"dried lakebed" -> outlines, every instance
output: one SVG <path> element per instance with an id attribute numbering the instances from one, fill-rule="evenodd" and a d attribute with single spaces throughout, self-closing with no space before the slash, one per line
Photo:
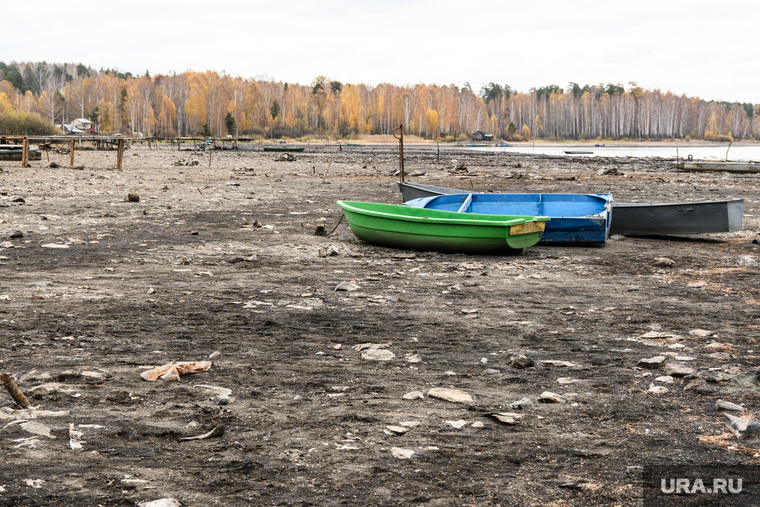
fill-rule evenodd
<path id="1" fill-rule="evenodd" d="M 401 203 L 392 175 L 399 163 L 391 148 L 311 148 L 287 162 L 260 152 L 229 152 L 201 155 L 137 146 L 126 153 L 124 170 L 116 172 L 113 152 L 76 152 L 84 170 L 3 164 L 0 176 L 0 372 L 12 375 L 38 411 L 19 410 L 4 390 L 0 396 L 0 505 L 131 505 L 170 497 L 185 505 L 629 505 L 641 500 L 641 467 L 647 464 L 759 463 L 760 441 L 736 439 L 715 403 L 719 400 L 743 406 L 737 417 L 757 416 L 760 299 L 757 269 L 760 185 L 756 176 L 723 174 L 676 174 L 663 159 L 585 159 L 495 155 L 408 146 L 406 169 L 418 183 L 527 192 L 612 192 L 618 202 L 746 199 L 743 232 L 686 238 L 616 238 L 602 248 L 532 247 L 525 256 L 487 257 L 390 250 L 363 243 L 342 222 L 330 237 L 313 235 L 317 224 L 331 231 L 341 216 L 336 199 Z M 213 363 L 207 371 L 181 376 L 177 382 L 145 381 L 139 374 L 158 366 L 183 361 Z M 68 155 L 52 155 L 51 160 L 68 166 Z M 174 166 L 195 156 L 200 165 Z M 129 192 L 140 194 L 140 202 L 127 202 Z"/>

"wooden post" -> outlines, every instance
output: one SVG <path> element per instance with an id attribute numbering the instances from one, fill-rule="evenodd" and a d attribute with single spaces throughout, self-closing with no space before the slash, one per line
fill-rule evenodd
<path id="1" fill-rule="evenodd" d="M 403 140 L 403 124 L 400 124 L 400 126 L 394 130 L 393 134 L 395 138 L 399 139 L 400 143 L 400 173 L 401 183 L 404 183 L 405 179 L 404 163 Z M 396 131 L 399 131 L 399 137 L 396 136 Z"/>
<path id="2" fill-rule="evenodd" d="M 74 162 L 75 144 L 75 140 L 71 138 L 70 143 L 70 167 L 74 168 Z"/>
<path id="3" fill-rule="evenodd" d="M 28 137 L 25 136 L 23 139 L 22 154 L 22 167 L 24 168 L 29 167 L 28 158 L 29 144 Z"/>
<path id="4" fill-rule="evenodd" d="M 117 158 L 117 169 L 122 169 L 123 156 L 124 144 L 124 139 L 120 138 L 118 141 Z"/>

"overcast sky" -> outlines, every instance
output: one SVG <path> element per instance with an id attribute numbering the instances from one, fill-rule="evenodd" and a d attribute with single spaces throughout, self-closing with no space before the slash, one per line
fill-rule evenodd
<path id="1" fill-rule="evenodd" d="M 419 83 L 464 85 L 468 81 L 476 92 L 484 83 L 495 82 L 523 92 L 553 83 L 566 89 L 569 82 L 585 84 L 638 82 L 644 89 L 657 89 L 704 99 L 760 103 L 760 42 L 756 28 L 760 15 L 760 1 L 647 0 L 614 2 L 570 0 L 513 1 L 391 0 L 359 1 L 198 1 L 67 2 L 40 0 L 33 3 L 13 2 L 3 6 L 3 27 L 0 31 L 0 61 L 80 62 L 97 69 L 114 68 L 135 74 L 212 70 L 247 77 L 267 76 L 278 81 L 308 84 L 319 74 L 346 83 L 414 85 Z"/>

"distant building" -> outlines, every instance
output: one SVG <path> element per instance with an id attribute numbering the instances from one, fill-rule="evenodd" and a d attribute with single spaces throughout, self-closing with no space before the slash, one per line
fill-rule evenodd
<path id="1" fill-rule="evenodd" d="M 476 131 L 472 136 L 472 140 L 477 141 L 493 141 L 493 135 L 483 133 L 482 131 Z"/>
<path id="2" fill-rule="evenodd" d="M 90 120 L 83 118 L 79 118 L 72 121 L 72 125 L 73 125 L 80 130 L 84 132 L 90 132 L 94 131 L 94 124 Z"/>

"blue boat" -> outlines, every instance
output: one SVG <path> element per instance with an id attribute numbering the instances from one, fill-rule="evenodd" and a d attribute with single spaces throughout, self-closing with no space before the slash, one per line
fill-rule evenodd
<path id="1" fill-rule="evenodd" d="M 415 199 L 406 202 L 406 206 L 468 213 L 494 215 L 506 215 L 547 216 L 552 219 L 546 223 L 546 227 L 539 244 L 562 244 L 571 243 L 603 245 L 608 238 L 611 224 L 612 194 L 506 194 L 463 193 L 442 195 Z"/>

